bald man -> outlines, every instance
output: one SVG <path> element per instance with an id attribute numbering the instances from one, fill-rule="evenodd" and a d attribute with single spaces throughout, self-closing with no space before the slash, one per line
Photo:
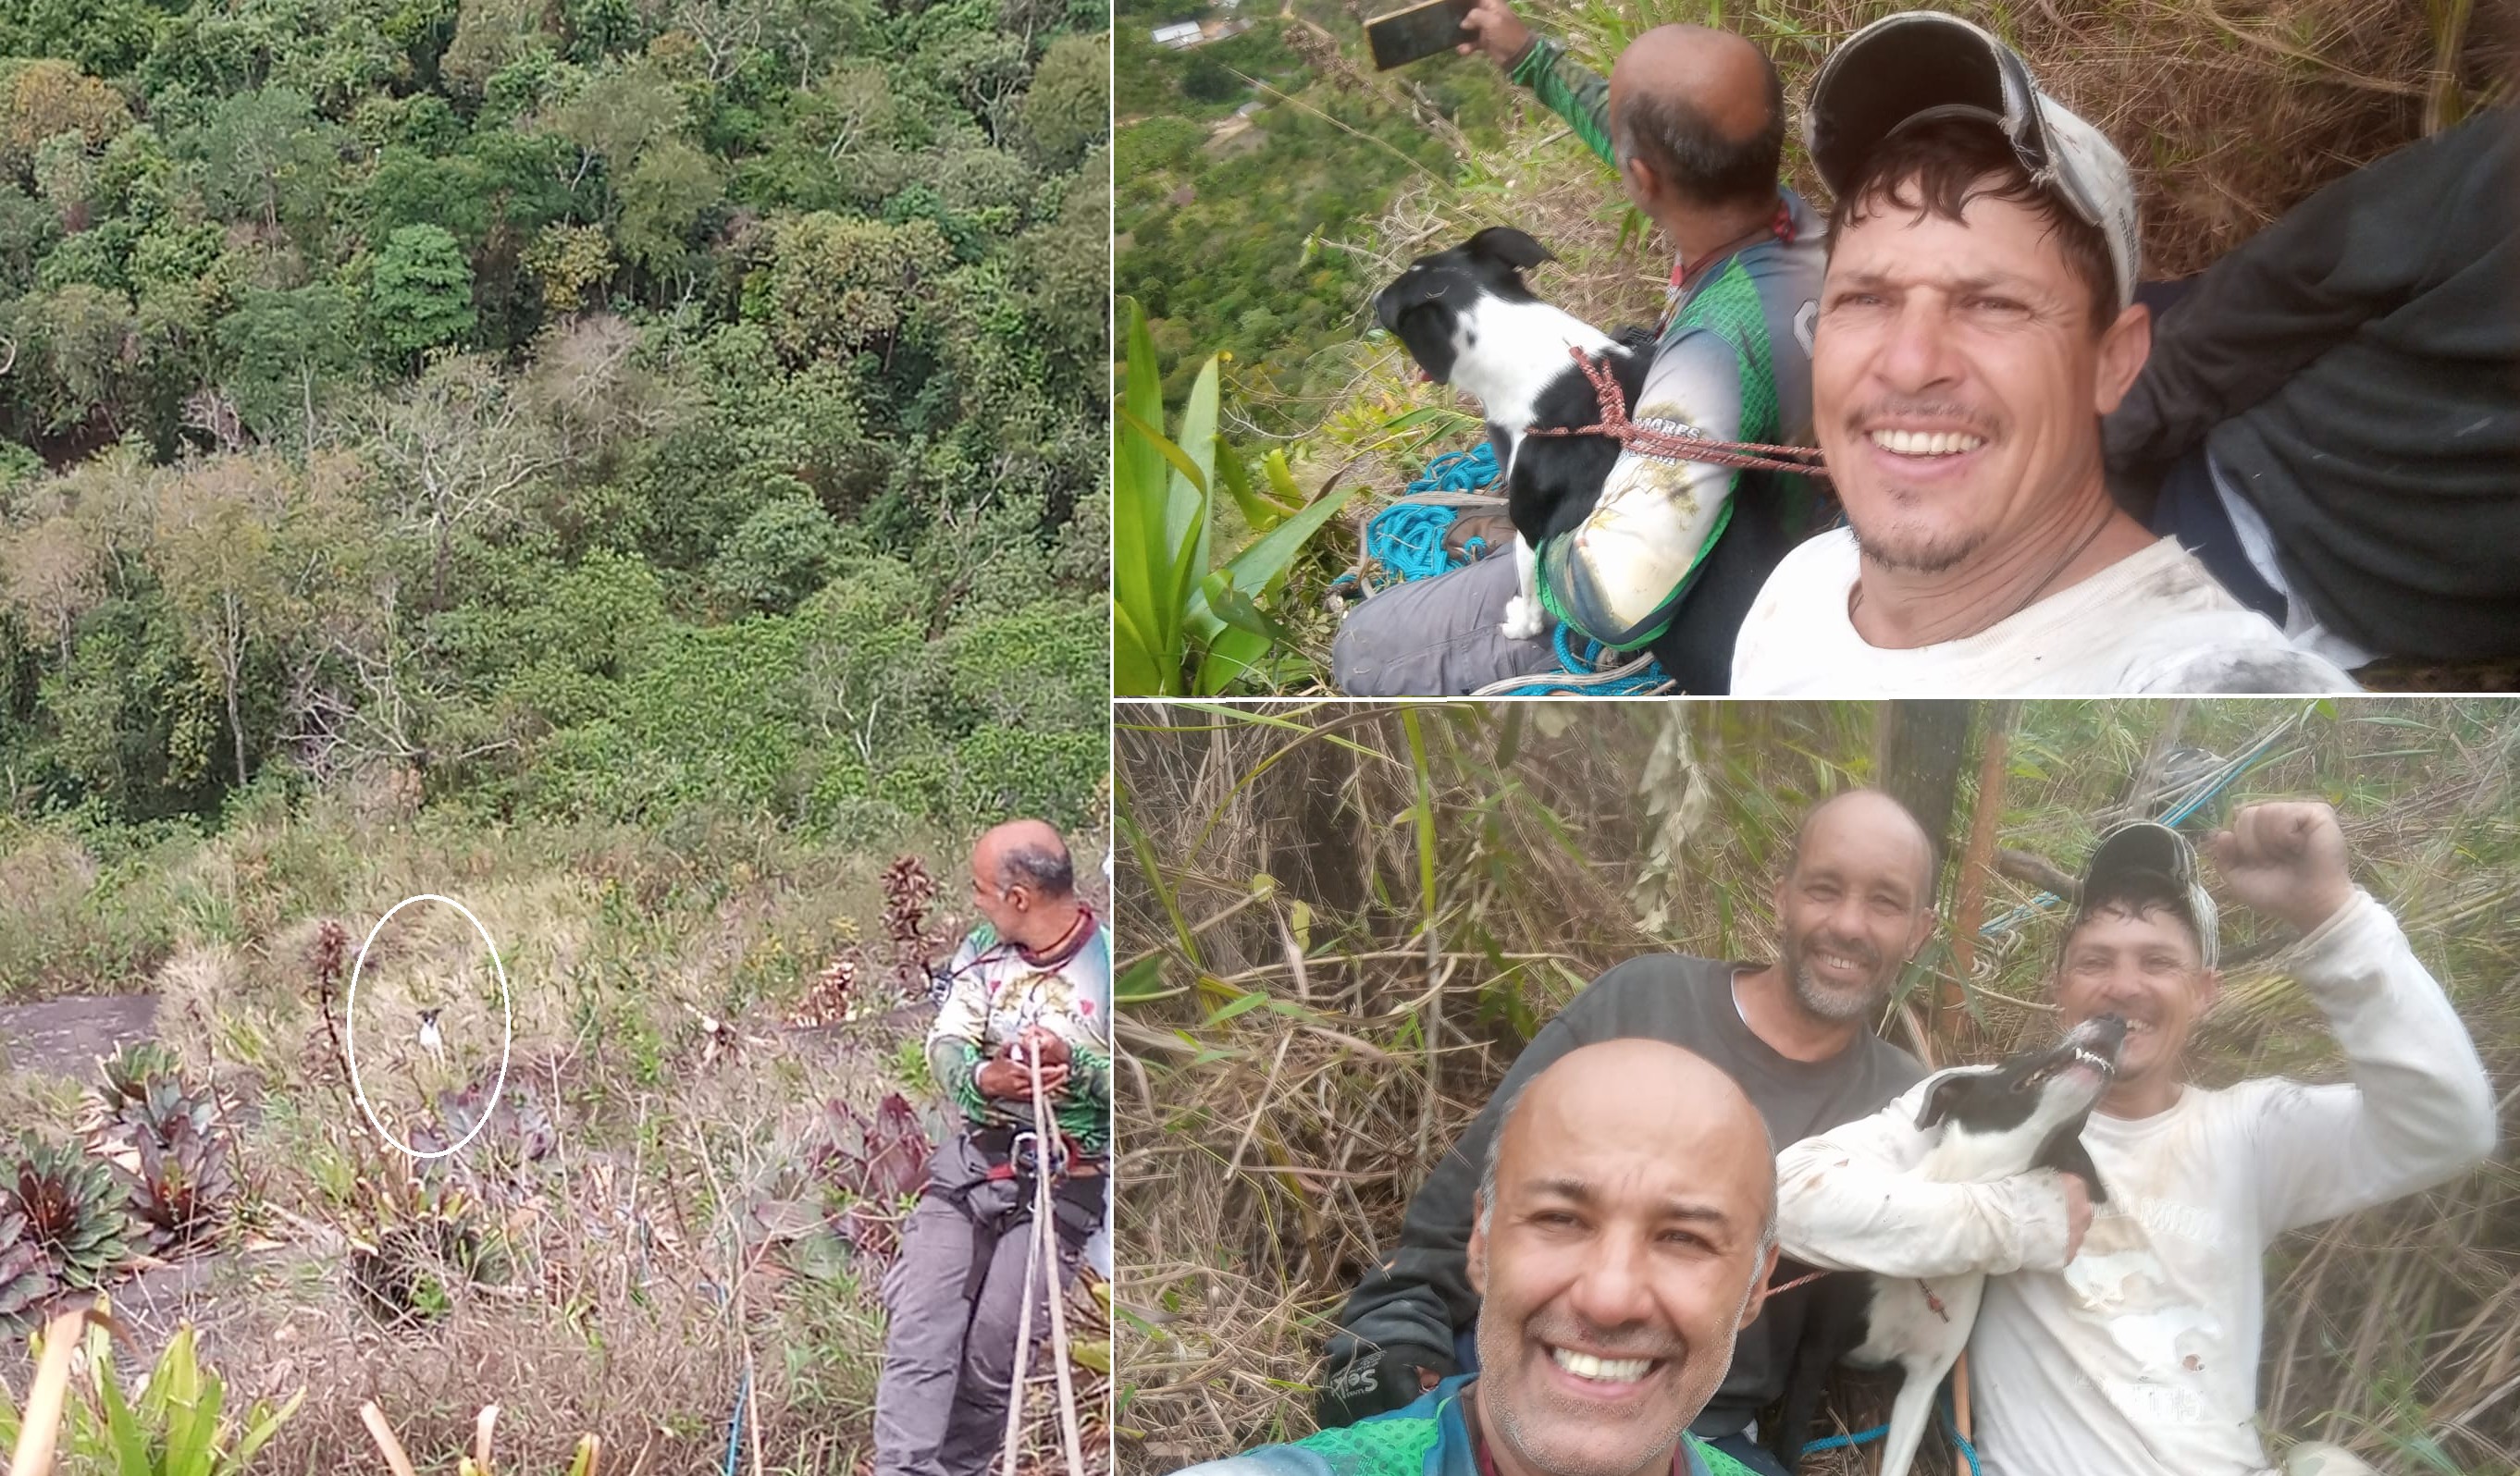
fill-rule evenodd
<path id="1" fill-rule="evenodd" d="M 1766 964 L 1655 954 L 1622 962 L 1584 990 L 1525 1049 L 1487 1106 L 1438 1164 L 1410 1205 L 1399 1240 L 1363 1277 L 1328 1343 L 1328 1368 L 1318 1409 L 1324 1425 L 1346 1424 L 1407 1404 L 1435 1381 L 1486 1358 L 1486 1320 L 1469 1264 L 1477 1172 L 1512 1095 L 1556 1061 L 1605 1041 L 1647 1040 L 1685 1049 L 1723 1070 L 1745 1092 L 1779 1145 L 1866 1117 L 1922 1077 L 1917 1062 L 1871 1032 L 1904 969 L 1933 931 L 1934 843 L 1896 799 L 1861 788 L 1825 800 L 1806 816 L 1772 886 L 1779 952 Z M 1790 1306 L 1744 1333 L 1721 1387 L 1696 1417 L 1695 1432 L 1754 1472 L 1778 1470 L 1751 1428 L 1755 1411 L 1781 1395 L 1801 1330 L 1799 1306 Z"/>
<path id="2" fill-rule="evenodd" d="M 1776 1180 L 1771 1146 L 1759 1111 L 1722 1069 L 1664 1042 L 1628 1039 L 1581 1047 L 1536 1074 L 1503 1105 L 1502 1122 L 1487 1150 L 1468 1253 L 1470 1277 L 1487 1304 L 1479 1325 L 1480 1372 L 1453 1376 L 1366 1430 L 1339 1429 L 1192 1469 L 1205 1476 L 1740 1476 L 1746 1468 L 1688 1433 L 1690 1423 L 1724 1380 L 1736 1334 L 1758 1317 L 1775 1251 Z"/>
<path id="3" fill-rule="evenodd" d="M 1738 35 L 1694 25 L 1663 25 L 1638 36 L 1617 59 L 1607 82 L 1571 61 L 1558 43 L 1532 35 L 1504 0 L 1479 0 L 1463 22 L 1482 50 L 1560 115 L 1617 174 L 1627 198 L 1661 232 L 1675 254 L 1666 312 L 1633 417 L 1725 440 L 1807 444 L 1812 436 L 1810 348 L 1824 259 L 1822 219 L 1778 180 L 1785 112 L 1779 76 L 1760 48 Z M 1728 692 L 1735 631 L 1772 568 L 1811 528 L 1814 498 L 1800 476 L 1623 455 L 1586 524 L 1538 550 L 1547 606 L 1584 637 L 1624 652 L 1649 649 L 1685 692 Z M 1510 641 L 1497 628 L 1519 586 L 1512 559 L 1496 559 L 1387 590 L 1350 611 L 1333 645 L 1332 683 L 1347 695 L 1458 694 L 1559 670 L 1552 632 Z"/>
<path id="4" fill-rule="evenodd" d="M 974 845 L 970 859 L 971 904 L 984 919 L 963 942 L 942 979 L 938 1013 L 925 1045 L 933 1079 L 965 1114 L 964 1130 L 932 1155 L 926 1184 L 881 1289 L 889 1318 L 874 1420 L 877 1476 L 983 1476 L 1002 1446 L 1028 1256 L 1038 1240 L 1032 1217 L 1037 1175 L 1050 1174 L 1063 1279 L 1102 1215 L 1109 1141 L 1110 939 L 1075 887 L 1071 858 L 1058 831 L 1036 819 L 992 827 Z M 1037 1058 L 1058 1143 L 1034 1143 L 1031 1060 Z M 1050 1277 L 1038 1278 L 1032 1326 L 1046 1330 Z"/>

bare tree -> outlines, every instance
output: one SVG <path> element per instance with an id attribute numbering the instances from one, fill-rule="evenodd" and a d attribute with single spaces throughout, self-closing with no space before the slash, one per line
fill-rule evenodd
<path id="1" fill-rule="evenodd" d="M 426 535 L 431 547 L 430 608 L 444 608 L 455 533 L 467 524 L 495 522 L 510 514 L 519 493 L 558 462 L 560 447 L 485 356 L 452 355 L 433 360 L 417 380 L 378 400 L 369 450 L 373 459 L 400 494 L 403 531 Z"/>

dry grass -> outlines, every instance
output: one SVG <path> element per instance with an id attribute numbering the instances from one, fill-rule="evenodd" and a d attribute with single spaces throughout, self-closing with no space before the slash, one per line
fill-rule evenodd
<path id="1" fill-rule="evenodd" d="M 1520 1040 L 1606 965 L 1649 948 L 1750 959 L 1768 952 L 1767 877 L 1811 798 L 1875 776 L 1876 712 L 1860 705 L 1575 703 L 1393 708 L 1124 709 L 1117 751 L 1123 843 L 1119 926 L 1163 971 L 1133 976 L 1120 1092 L 1122 1467 L 1144 1472 L 1311 1430 L 1310 1392 L 1323 1331 L 1433 1161 L 1502 1075 Z M 2396 910 L 2419 952 L 2451 986 L 2500 1092 L 2506 1141 L 2520 1123 L 2520 715 L 2508 703 L 2375 700 L 2321 707 L 2256 701 L 2034 704 L 2012 731 L 1998 842 L 2071 863 L 2115 815 L 2162 730 L 2227 757 L 2284 728 L 2226 800 L 2318 793 L 2339 805 L 2362 879 Z M 2520 1449 L 2520 1186 L 2508 1153 L 2446 1187 L 2285 1239 L 2270 1259 L 2263 1409 L 2284 1439 L 2324 1435 L 2404 1475 L 2512 1469 Z M 2048 1028 L 2041 978 L 2054 922 L 2037 917 L 1979 950 L 1964 972 L 1944 939 L 1929 946 L 1883 1028 L 1937 1060 L 1987 1059 Z M 2315 1010 L 2263 962 L 2235 966 L 2196 1044 L 2198 1077 L 2212 1084 L 2269 1072 L 2334 1080 L 2342 1066 Z M 1987 887 L 1986 917 L 2029 900 L 2033 889 L 2000 878 Z M 2227 911 L 2227 948 L 2244 955 L 2261 923 Z M 1976 788 L 1970 752 L 1953 828 L 1965 835 Z M 1255 991 L 1267 1006 L 1225 1012 Z"/>
<path id="2" fill-rule="evenodd" d="M 358 1407 L 377 1400 L 425 1471 L 450 1470 L 482 1404 L 500 1404 L 502 1469 L 561 1470 L 581 1431 L 601 1434 L 612 1472 L 719 1470 L 739 1389 L 751 1370 L 742 1471 L 841 1474 L 865 1467 L 884 1319 L 876 1289 L 884 1261 L 803 1230 L 832 1205 L 809 1165 L 829 1136 L 828 1101 L 870 1110 L 887 1091 L 905 1092 L 942 1125 L 919 1048 L 924 1010 L 891 1010 L 828 1030 L 790 1031 L 783 1021 L 829 960 L 862 948 L 861 990 L 891 988 L 880 872 L 893 854 L 851 855 L 763 827 L 697 821 L 661 836 L 609 828 L 472 831 L 440 819 L 389 824 L 328 801 L 234 817 L 222 835 L 100 862 L 59 836 L 42 845 L 82 864 L 20 877 L 0 898 L 0 937 L 30 915 L 59 961 L 27 989 L 157 993 L 161 1034 L 242 1099 L 241 1156 L 252 1184 L 243 1230 L 218 1253 L 113 1289 L 149 1354 L 184 1319 L 202 1326 L 203 1356 L 242 1397 L 310 1392 L 255 1469 L 315 1474 L 379 1468 Z M 322 922 L 341 923 L 354 948 L 387 907 L 419 892 L 447 893 L 472 907 L 499 944 L 513 995 L 515 1045 L 506 1101 L 549 1119 L 550 1151 L 520 1162 L 520 1126 L 495 1122 L 455 1170 L 515 1264 L 490 1285 L 450 1277 L 444 1313 L 417 1327 L 383 1327 L 353 1298 L 346 1260 L 361 1227 L 355 1179 L 400 1172 L 403 1161 L 363 1131 L 329 1051 L 306 960 Z M 405 910 L 380 942 L 357 1003 L 360 1070 L 373 1100 L 406 1126 L 440 1081 L 409 1041 L 411 1007 L 489 980 L 470 925 L 449 909 Z M 447 1013 L 450 1085 L 496 1068 L 499 1014 L 469 994 Z M 960 836 L 907 840 L 943 883 L 931 929 L 960 937 Z M 1024 1469 L 1060 1470 L 1047 1358 L 1036 1360 Z M 68 1124 L 62 1087 L 0 1072 L 0 1109 Z M 1106 1449 L 1108 1381 L 1079 1369 L 1089 1454 Z M 1102 1338 L 1106 1319 L 1088 1287 L 1069 1303 L 1078 1339 Z M 1078 836 L 1075 853 L 1099 901 L 1101 839 Z M 11 1341 L 0 1382 L 22 1390 L 22 1344 Z M 126 972 L 131 947 L 162 961 L 148 974 Z"/>

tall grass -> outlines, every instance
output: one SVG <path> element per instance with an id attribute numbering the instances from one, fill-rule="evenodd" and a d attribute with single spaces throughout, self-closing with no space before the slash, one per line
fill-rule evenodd
<path id="1" fill-rule="evenodd" d="M 1608 965 L 1648 949 L 1755 960 L 1773 949 L 1768 885 L 1801 814 L 1817 797 L 1881 779 L 1884 710 L 1857 704 L 1583 703 L 1124 709 L 1116 746 L 1119 816 L 1128 844 L 1115 899 L 1125 959 L 1119 1230 L 1122 1467 L 1144 1472 L 1311 1430 L 1309 1389 L 1324 1329 L 1428 1170 L 1536 1028 Z M 2254 798 L 2318 795 L 2338 806 L 2361 881 L 2390 906 L 2454 998 L 2494 1075 L 2508 1141 L 2520 1098 L 2520 709 L 2491 701 L 2375 699 L 2347 702 L 2059 702 L 1978 709 L 1952 824 L 1955 856 L 1974 817 L 1986 731 L 2008 724 L 1992 841 L 2072 869 L 2151 770 L 2265 745 L 2261 758 L 2197 817 L 2204 824 Z M 2520 1454 L 2520 1178 L 2507 1151 L 2458 1183 L 2286 1238 L 2270 1258 L 2263 1407 L 2271 1432 L 2341 1441 L 2392 1474 L 2504 1471 Z M 1988 1059 L 2053 1027 L 2044 989 L 2056 919 L 2051 910 L 2004 923 L 2038 887 L 1955 863 L 1943 871 L 1945 917 L 1971 887 L 1996 929 L 1959 958 L 1946 928 L 1911 969 L 1879 1028 L 1934 1061 Z M 2210 1085 L 2270 1073 L 2334 1080 L 2343 1068 L 2320 1016 L 2274 964 L 2275 923 L 2227 908 L 2227 989 L 2195 1038 L 2195 1075 Z"/>

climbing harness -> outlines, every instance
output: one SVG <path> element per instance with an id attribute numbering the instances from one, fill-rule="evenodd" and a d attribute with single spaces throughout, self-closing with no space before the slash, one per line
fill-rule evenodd
<path id="1" fill-rule="evenodd" d="M 1064 1155 L 1058 1150 L 1063 1139 L 1053 1131 L 1042 1086 L 1038 1051 L 1025 1051 L 1034 1127 L 1030 1133 L 1018 1135 L 1017 1142 L 1053 1143 L 1056 1167 L 1050 1173 L 1034 1172 L 1033 1246 L 1025 1261 L 1025 1275 L 1009 1394 L 1008 1418 L 1003 1449 L 1003 1476 L 1014 1476 L 1023 1412 L 1025 1368 L 1030 1346 L 1033 1297 L 1041 1276 L 1046 1275 L 1053 1357 L 1058 1389 L 1061 1439 L 1069 1476 L 1083 1476 L 1084 1466 L 1058 1275 L 1058 1252 L 1051 1203 L 1051 1179 L 1064 1174 Z"/>

